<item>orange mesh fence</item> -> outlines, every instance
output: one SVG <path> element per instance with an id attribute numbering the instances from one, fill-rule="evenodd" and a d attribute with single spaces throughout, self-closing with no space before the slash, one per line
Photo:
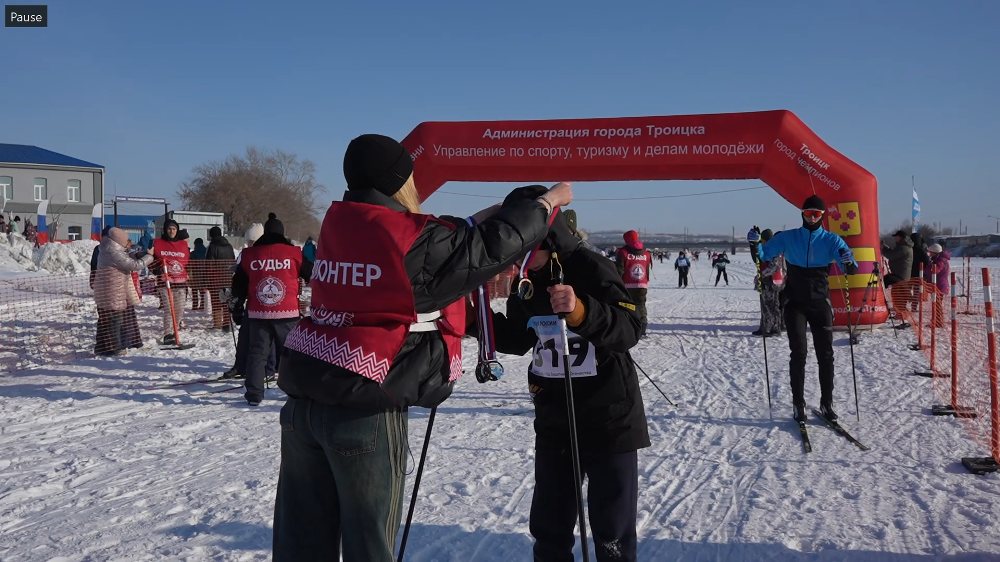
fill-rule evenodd
<path id="1" fill-rule="evenodd" d="M 997 358 L 993 328 L 998 317 L 987 297 L 988 280 L 1000 278 L 1000 269 L 978 268 L 978 282 L 973 282 L 967 269 L 963 280 L 960 267 L 953 275 L 954 281 L 948 294 L 942 292 L 935 284 L 916 279 L 893 285 L 890 290 L 894 308 L 913 328 L 918 341 L 912 348 L 924 352 L 929 368 L 925 376 L 932 376 L 934 392 L 943 403 L 934 409 L 940 413 L 950 407 L 950 412 L 960 418 L 972 438 L 996 460 L 1000 463 L 1000 407 L 998 403 Z"/>
<path id="2" fill-rule="evenodd" d="M 189 264 L 187 283 L 172 284 L 172 295 L 167 295 L 162 276 L 156 276 L 148 270 L 134 273 L 108 268 L 81 275 L 39 275 L 0 280 L 0 370 L 10 371 L 42 364 L 67 362 L 94 355 L 121 355 L 167 337 L 167 345 L 176 337 L 182 341 L 197 339 L 197 332 L 209 329 L 230 330 L 230 317 L 223 292 L 230 287 L 234 260 L 211 262 L 193 261 Z M 306 289 L 300 307 L 306 312 L 309 294 Z"/>

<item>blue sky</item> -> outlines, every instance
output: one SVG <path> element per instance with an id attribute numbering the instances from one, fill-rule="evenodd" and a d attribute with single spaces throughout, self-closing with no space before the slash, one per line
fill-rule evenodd
<path id="1" fill-rule="evenodd" d="M 349 140 L 360 133 L 377 132 L 401 139 L 421 121 L 574 118 L 714 113 L 776 109 L 791 109 L 829 144 L 877 175 L 883 231 L 909 217 L 911 176 L 915 176 L 925 221 L 968 226 L 970 233 L 993 232 L 1000 212 L 1000 35 L 998 2 L 514 2 L 119 2 L 48 2 L 49 28 L 0 28 L 0 142 L 32 144 L 106 165 L 108 193 L 172 197 L 195 165 L 242 151 L 248 144 L 283 149 L 315 162 L 328 200 L 339 199 L 343 192 L 342 155 Z M 794 208 L 769 190 L 635 202 L 587 202 L 587 198 L 686 194 L 763 185 L 754 181 L 577 183 L 575 207 L 582 227 L 592 230 L 638 228 L 652 231 L 741 232 L 753 224 L 775 228 L 799 223 Z M 428 212 L 464 215 L 490 203 L 488 199 L 438 193 L 424 205 Z M 443 190 L 501 197 L 512 185 L 448 183 Z"/>

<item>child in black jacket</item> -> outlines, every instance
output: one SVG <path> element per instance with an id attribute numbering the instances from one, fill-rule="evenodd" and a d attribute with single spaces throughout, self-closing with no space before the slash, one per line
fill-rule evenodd
<path id="1" fill-rule="evenodd" d="M 582 473 L 589 477 L 589 518 L 598 560 L 635 560 L 638 483 L 637 450 L 651 445 L 635 367 L 628 352 L 638 341 L 642 327 L 641 318 L 612 262 L 582 247 L 561 216 L 557 214 L 544 241 L 525 270 L 526 280 L 519 277 L 507 302 L 506 315 L 495 313 L 493 319 L 497 351 L 520 356 L 532 349 L 534 359 L 529 369 L 529 387 L 535 407 L 535 486 L 530 517 L 530 531 L 535 539 L 534 560 L 555 561 L 572 560 L 573 532 L 577 516 L 562 351 L 554 341 L 540 341 L 531 327 L 531 318 L 565 313 L 569 332 L 574 400 Z M 517 189 L 506 198 L 505 206 L 520 198 L 536 198 L 546 191 L 541 185 Z M 517 285 L 524 288 L 530 283 L 530 295 L 518 295 Z"/>

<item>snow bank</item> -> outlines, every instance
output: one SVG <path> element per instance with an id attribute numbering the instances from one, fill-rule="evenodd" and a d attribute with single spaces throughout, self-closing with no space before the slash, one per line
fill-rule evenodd
<path id="1" fill-rule="evenodd" d="M 49 243 L 36 248 L 22 236 L 15 235 L 8 237 L 0 236 L 0 276 L 8 277 L 28 272 L 67 274 L 81 274 L 89 271 L 92 252 L 98 242 L 90 240 L 75 241 L 70 243 Z"/>
<path id="2" fill-rule="evenodd" d="M 38 268 L 53 273 L 62 273 L 75 274 L 86 273 L 90 271 L 90 262 L 94 247 L 99 243 L 91 240 L 81 240 L 66 244 L 58 243 L 48 243 L 34 250 L 33 261 Z"/>

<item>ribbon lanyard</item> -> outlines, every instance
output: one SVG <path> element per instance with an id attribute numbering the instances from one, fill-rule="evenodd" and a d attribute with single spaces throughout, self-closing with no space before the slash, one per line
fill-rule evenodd
<path id="1" fill-rule="evenodd" d="M 523 300 L 532 298 L 533 294 L 533 286 L 527 275 L 529 266 L 535 255 L 542 245 L 541 241 L 535 248 L 528 252 L 523 260 L 519 273 L 519 279 L 517 287 L 518 296 Z M 547 221 L 547 227 L 551 227 L 560 208 L 561 207 L 554 207 Z"/>
<path id="2" fill-rule="evenodd" d="M 494 332 L 488 285 L 484 284 L 478 287 L 473 295 L 474 303 L 477 314 L 476 320 L 478 332 L 478 363 L 476 369 L 476 378 L 481 383 L 498 380 L 503 377 L 503 366 L 496 359 L 496 354 Z M 465 220 L 472 227 L 476 227 L 476 222 L 471 216 Z"/>

